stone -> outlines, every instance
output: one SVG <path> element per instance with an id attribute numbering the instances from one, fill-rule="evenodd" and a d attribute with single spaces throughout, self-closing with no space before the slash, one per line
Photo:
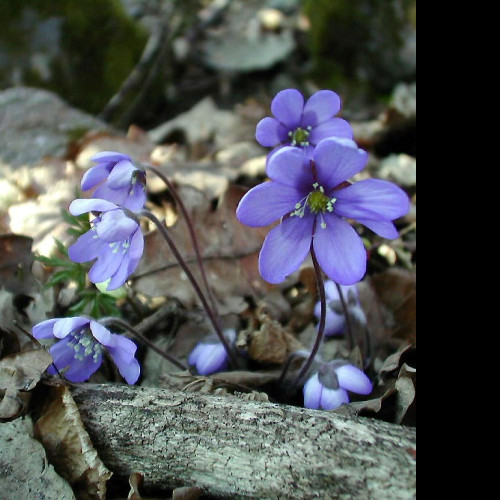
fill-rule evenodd
<path id="1" fill-rule="evenodd" d="M 0 91 L 0 163 L 12 167 L 37 164 L 46 157 L 62 159 L 67 156 L 70 143 L 84 136 L 87 131 L 104 131 L 109 130 L 107 125 L 87 114 L 71 107 L 53 93 L 42 90 L 19 87 Z"/>

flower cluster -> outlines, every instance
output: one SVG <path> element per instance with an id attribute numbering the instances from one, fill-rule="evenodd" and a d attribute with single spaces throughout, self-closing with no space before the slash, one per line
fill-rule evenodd
<path id="1" fill-rule="evenodd" d="M 348 391 L 354 393 L 362 395 L 369 395 L 373 390 L 372 384 L 367 376 L 359 369 L 345 361 L 339 360 L 321 364 L 317 372 L 308 380 L 303 389 L 304 397 L 304 407 L 312 409 L 317 409 L 332 410 L 336 409 L 342 405 L 350 402 Z"/>
<path id="2" fill-rule="evenodd" d="M 103 361 L 103 354 L 106 350 L 113 360 L 124 379 L 130 384 L 135 384 L 140 377 L 140 366 L 135 357 L 137 346 L 130 340 L 120 335 L 114 334 L 96 321 L 83 317 L 52 319 L 36 325 L 33 330 L 33 336 L 38 340 L 54 338 L 58 340 L 50 349 L 54 364 L 58 371 L 70 381 L 76 383 L 88 380 L 100 367 Z M 56 374 L 54 367 L 48 369 L 49 374 Z"/>
<path id="3" fill-rule="evenodd" d="M 82 180 L 82 190 L 88 190 L 98 186 L 91 200 L 75 200 L 70 207 L 70 213 L 75 216 L 90 212 L 96 216 L 91 222 L 91 230 L 79 238 L 77 242 L 69 248 L 69 256 L 74 262 L 81 263 L 96 260 L 89 274 L 90 281 L 97 284 L 109 281 L 107 288 L 110 291 L 120 288 L 136 269 L 144 250 L 144 241 L 139 222 L 133 213 L 142 210 L 146 201 L 145 172 L 134 164 L 129 156 L 114 152 L 102 152 L 91 159 L 98 164 L 87 171 Z"/>
<path id="4" fill-rule="evenodd" d="M 382 180 L 368 179 L 352 184 L 351 179 L 365 168 L 369 154 L 358 148 L 345 131 L 341 135 L 334 126 L 322 128 L 323 123 L 336 123 L 337 118 L 327 118 L 338 111 L 341 101 L 326 93 L 315 94 L 304 107 L 302 95 L 290 90 L 278 95 L 273 104 L 273 111 L 280 122 L 270 118 L 261 123 L 258 138 L 262 144 L 269 145 L 288 134 L 300 134 L 287 129 L 298 127 L 302 131 L 305 124 L 316 124 L 322 133 L 317 135 L 319 142 L 294 140 L 290 146 L 283 147 L 269 157 L 266 171 L 270 181 L 260 185 L 248 192 L 238 207 L 237 216 L 241 223 L 251 227 L 261 227 L 280 222 L 267 236 L 260 255 L 260 271 L 263 278 L 271 284 L 279 284 L 299 268 L 309 253 L 313 251 L 321 267 L 330 279 L 343 285 L 353 285 L 362 279 L 366 271 L 366 252 L 361 239 L 347 220 L 356 220 L 384 238 L 398 238 L 398 232 L 393 221 L 405 215 L 409 209 L 409 198 L 397 185 Z M 281 133 L 273 134 L 270 120 L 275 126 Z"/>

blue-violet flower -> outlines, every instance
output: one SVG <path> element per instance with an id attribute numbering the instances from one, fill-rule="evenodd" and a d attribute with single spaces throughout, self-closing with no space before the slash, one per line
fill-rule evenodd
<path id="1" fill-rule="evenodd" d="M 347 181 L 362 170 L 366 165 L 368 154 L 358 148 L 354 142 L 346 139 L 327 139 L 318 144 L 311 162 L 300 149 L 291 147 L 283 148 L 270 158 L 267 168 L 267 175 L 272 180 L 250 190 L 241 201 L 237 211 L 237 216 L 240 222 L 251 227 L 263 227 L 278 221 L 282 222 L 269 233 L 261 251 L 259 263 L 261 276 L 271 284 L 279 284 L 299 268 L 313 246 L 319 264 L 329 278 L 342 285 L 352 285 L 360 281 L 365 274 L 367 257 L 363 242 L 354 229 L 344 218 L 356 220 L 383 237 L 393 239 L 398 237 L 398 232 L 392 221 L 406 214 L 409 209 L 409 199 L 405 192 L 395 185 L 386 181 L 370 179 L 351 184 Z"/>
<path id="2" fill-rule="evenodd" d="M 372 384 L 367 376 L 361 370 L 350 364 L 344 361 L 335 361 L 322 364 L 317 372 L 308 380 L 303 389 L 304 395 L 304 407 L 312 409 L 334 410 L 341 406 L 350 402 L 348 391 L 362 395 L 369 395 L 373 390 Z"/>
<path id="3" fill-rule="evenodd" d="M 212 339 L 207 339 L 206 341 L 198 343 L 188 358 L 188 362 L 190 366 L 195 366 L 198 374 L 203 376 L 207 376 L 215 373 L 224 371 L 228 368 L 229 364 L 227 353 L 222 343 L 215 337 Z M 224 330 L 224 335 L 230 346 L 234 343 L 236 336 L 236 332 L 230 329 Z"/>
<path id="4" fill-rule="evenodd" d="M 325 289 L 327 302 L 325 336 L 329 337 L 343 334 L 346 327 L 346 319 L 343 312 L 340 298 L 336 284 L 329 280 L 325 284 Z M 342 291 L 346 302 L 351 313 L 353 313 L 355 308 L 360 309 L 358 289 L 356 284 L 351 286 L 341 286 Z M 315 315 L 318 320 L 321 318 L 321 302 L 317 302 L 315 309 Z"/>
<path id="5" fill-rule="evenodd" d="M 72 382 L 77 383 L 87 381 L 100 367 L 103 360 L 103 354 L 106 350 L 113 360 L 124 379 L 131 385 L 136 383 L 140 375 L 140 366 L 135 357 L 137 347 L 134 342 L 123 336 L 112 333 L 96 321 L 83 317 L 53 319 L 40 323 L 33 328 L 33 336 L 37 339 L 45 339 L 54 338 L 58 340 L 49 350 L 53 358 L 54 365 L 65 378 Z M 52 375 L 56 374 L 55 368 L 51 367 L 47 370 Z"/>
<path id="6" fill-rule="evenodd" d="M 106 200 L 134 211 L 138 211 L 144 207 L 146 200 L 146 174 L 144 170 L 135 166 L 130 156 L 115 152 L 101 152 L 90 159 L 98 165 L 89 169 L 83 177 L 81 185 L 84 192 L 100 185 L 95 191 L 93 196 L 94 198 Z"/>
<path id="7" fill-rule="evenodd" d="M 89 272 L 89 279 L 94 283 L 101 283 L 110 280 L 108 287 L 109 291 L 121 288 L 137 267 L 144 250 L 144 240 L 138 220 L 129 212 L 108 201 L 95 199 L 86 200 L 82 199 L 73 201 L 70 207 L 71 214 L 76 215 L 91 212 L 99 214 L 91 222 L 91 230 L 80 237 L 76 243 L 69 248 L 69 255 L 72 261 L 80 263 L 97 260 Z"/>
<path id="8" fill-rule="evenodd" d="M 278 93 L 272 103 L 271 108 L 275 118 L 268 117 L 263 119 L 258 125 L 256 135 L 257 140 L 263 147 L 293 146 L 303 148 L 310 159 L 315 147 L 324 139 L 333 137 L 353 139 L 353 130 L 346 120 L 336 117 L 341 108 L 341 98 L 334 92 L 326 90 L 315 93 L 306 103 L 303 95 L 297 90 L 289 89 Z"/>

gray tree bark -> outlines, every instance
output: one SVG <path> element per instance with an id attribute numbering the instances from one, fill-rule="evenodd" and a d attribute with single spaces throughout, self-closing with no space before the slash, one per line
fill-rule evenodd
<path id="1" fill-rule="evenodd" d="M 314 411 L 288 406 L 246 401 L 237 397 L 223 397 L 135 387 L 83 385 L 74 389 L 73 395 L 95 447 L 106 466 L 119 476 L 127 476 L 134 472 L 144 472 L 146 487 L 169 488 L 188 485 L 202 488 L 206 494 L 230 499 L 306 499 L 407 500 L 416 498 L 416 430 L 367 419 L 349 418 L 326 412 Z"/>

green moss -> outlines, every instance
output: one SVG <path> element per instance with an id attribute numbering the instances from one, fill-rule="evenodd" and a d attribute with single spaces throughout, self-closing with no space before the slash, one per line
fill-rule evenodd
<path id="1" fill-rule="evenodd" d="M 36 31 L 42 21 L 53 20 L 60 28 L 57 52 L 50 60 L 50 79 L 31 66 L 27 67 L 22 79 L 24 83 L 49 89 L 55 91 L 76 106 L 91 112 L 99 112 L 119 88 L 138 60 L 146 41 L 146 33 L 127 16 L 119 0 L 23 0 L 21 8 L 18 0 L 1 0 L 0 16 L 6 29 L 0 34 L 0 44 L 17 53 L 36 50 L 33 46 L 36 41 Z M 27 25 L 26 19 L 31 20 L 31 24 Z"/>
<path id="2" fill-rule="evenodd" d="M 403 45 L 406 27 L 415 24 L 415 16 L 416 0 L 304 0 L 304 9 L 311 22 L 310 49 L 314 59 L 314 68 L 313 75 L 320 84 L 338 88 L 348 86 L 352 90 L 361 92 L 369 90 L 382 93 L 390 91 L 399 78 L 404 78 L 402 68 L 406 63 L 402 59 L 401 49 Z"/>

